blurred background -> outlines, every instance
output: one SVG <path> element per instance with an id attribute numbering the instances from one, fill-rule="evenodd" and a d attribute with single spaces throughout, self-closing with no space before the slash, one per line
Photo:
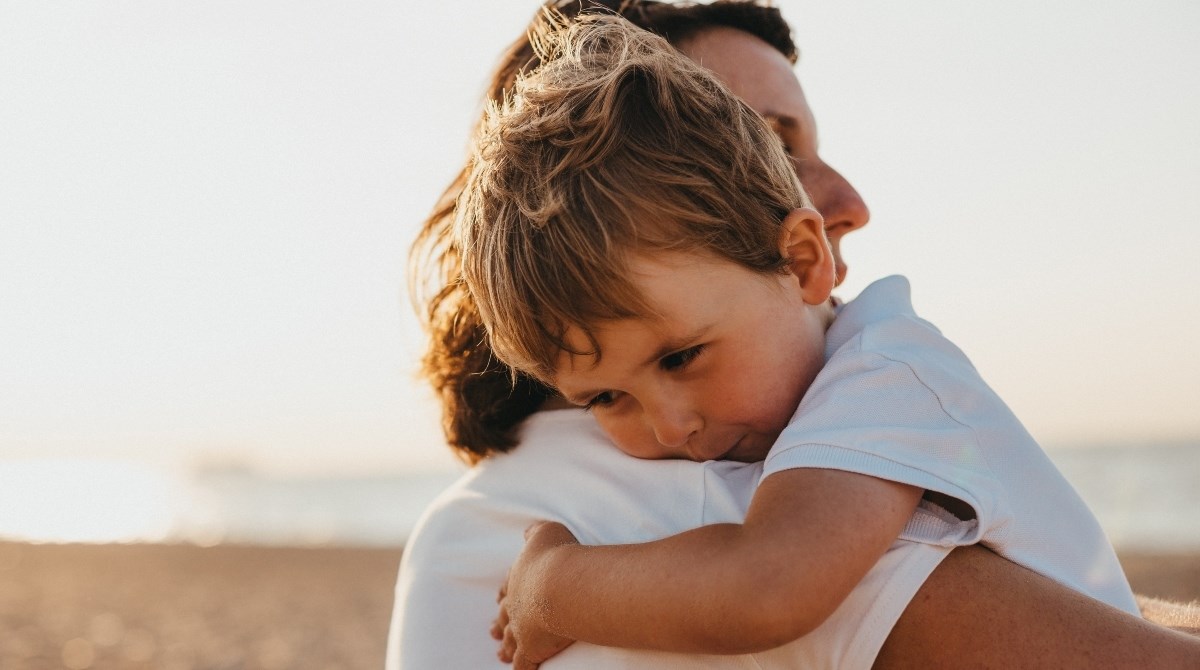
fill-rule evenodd
<path id="1" fill-rule="evenodd" d="M 0 2 L 0 501 L 0 575 L 30 564 L 28 543 L 180 543 L 199 546 L 376 547 L 382 588 L 375 609 L 386 609 L 398 551 L 425 503 L 463 470 L 441 441 L 436 404 L 415 372 L 423 337 L 407 298 L 405 257 L 418 225 L 464 158 L 467 135 L 495 57 L 520 32 L 538 4 L 532 0 L 451 3 L 116 0 L 112 2 Z M 802 52 L 798 73 L 819 121 L 823 156 L 856 184 L 872 209 L 872 224 L 843 243 L 851 269 L 843 299 L 887 273 L 911 277 L 917 309 L 964 349 L 1087 499 L 1122 552 L 1200 552 L 1200 357 L 1193 346 L 1200 334 L 1200 231 L 1193 208 L 1200 175 L 1200 5 L 1184 0 L 983 3 L 780 0 Z M 294 659 L 295 646 L 272 642 L 255 659 Z"/>

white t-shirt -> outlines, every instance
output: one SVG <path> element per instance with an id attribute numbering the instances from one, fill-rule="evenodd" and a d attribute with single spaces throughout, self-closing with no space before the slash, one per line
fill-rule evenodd
<path id="1" fill-rule="evenodd" d="M 591 416 L 576 409 L 537 413 L 526 421 L 518 449 L 478 464 L 435 500 L 422 518 L 406 546 L 400 570 L 387 655 L 388 670 L 507 668 L 496 659 L 497 645 L 486 632 L 497 612 L 496 595 L 507 570 L 523 546 L 523 531 L 533 520 L 561 520 L 586 545 L 651 541 L 709 523 L 741 522 L 762 473 L 762 464 L 638 460 L 619 452 L 603 434 Z M 803 638 L 768 652 L 738 656 L 700 656 L 610 648 L 577 643 L 546 664 L 546 669 L 680 668 L 869 668 L 886 637 L 914 594 L 950 548 L 933 544 L 898 540 L 824 625 Z M 928 512 L 919 509 L 917 516 L 932 522 Z"/>
<path id="2" fill-rule="evenodd" d="M 1001 399 L 985 383 L 963 353 L 912 310 L 907 279 L 890 276 L 869 286 L 858 298 L 842 307 L 827 334 L 825 365 L 805 395 L 791 422 L 766 457 L 763 477 L 792 468 L 825 468 L 856 472 L 940 492 L 969 504 L 977 518 L 963 523 L 949 515 L 915 517 L 900 537 L 923 542 L 958 545 L 981 543 L 1006 558 L 1104 602 L 1140 616 L 1133 595 L 1113 549 L 1093 514 Z"/>

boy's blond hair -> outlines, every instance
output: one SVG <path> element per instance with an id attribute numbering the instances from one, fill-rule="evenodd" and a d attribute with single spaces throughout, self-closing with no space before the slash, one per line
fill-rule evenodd
<path id="1" fill-rule="evenodd" d="M 462 254 L 463 276 L 477 304 L 496 355 L 509 366 L 552 385 L 559 352 L 601 356 L 589 326 L 601 321 L 651 315 L 644 298 L 631 281 L 628 263 L 635 254 L 662 251 L 704 251 L 762 273 L 782 272 L 787 262 L 778 251 L 779 225 L 790 210 L 810 204 L 778 139 L 762 118 L 725 88 L 713 75 L 675 50 L 669 43 L 613 15 L 594 15 L 565 26 L 550 15 L 546 28 L 534 41 L 545 64 L 518 82 L 503 104 L 492 106 L 480 128 L 468 180 L 458 203 L 454 232 Z M 570 327 L 578 327 L 590 341 L 590 351 L 573 350 L 563 339 Z"/>

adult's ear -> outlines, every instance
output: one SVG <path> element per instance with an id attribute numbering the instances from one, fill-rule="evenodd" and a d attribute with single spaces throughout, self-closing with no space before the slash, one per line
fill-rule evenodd
<path id="1" fill-rule="evenodd" d="M 831 247 L 825 233 L 823 217 L 815 210 L 807 206 L 793 210 L 786 215 L 780 229 L 779 252 L 787 260 L 789 270 L 798 278 L 803 299 L 807 304 L 814 305 L 822 304 L 828 301 L 836 284 L 836 267 Z"/>

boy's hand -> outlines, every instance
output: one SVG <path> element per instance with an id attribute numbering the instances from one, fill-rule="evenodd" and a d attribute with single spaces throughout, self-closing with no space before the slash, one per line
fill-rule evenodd
<path id="1" fill-rule="evenodd" d="M 556 547 L 579 544 L 576 538 L 561 523 L 542 521 L 532 525 L 525 531 L 526 545 L 509 572 L 506 582 L 501 588 L 498 600 L 500 607 L 499 615 L 492 625 L 491 636 L 502 643 L 498 655 L 501 661 L 513 663 L 514 670 L 532 670 L 570 645 L 573 641 L 550 632 L 546 625 L 550 613 L 544 600 L 538 596 L 538 588 L 550 567 L 550 557 Z"/>

